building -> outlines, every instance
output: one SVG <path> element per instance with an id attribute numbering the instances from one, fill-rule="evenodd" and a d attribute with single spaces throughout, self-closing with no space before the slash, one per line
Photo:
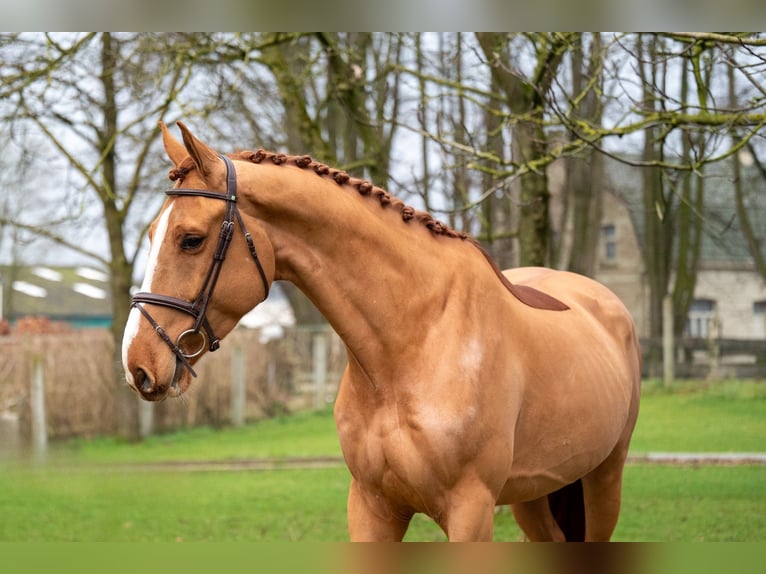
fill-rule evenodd
<path id="1" fill-rule="evenodd" d="M 714 335 L 724 339 L 766 339 L 766 283 L 756 269 L 737 215 L 732 175 L 726 170 L 728 162 L 711 165 L 706 175 L 704 209 L 697 217 L 702 218 L 702 239 L 694 298 L 685 327 L 685 334 L 690 337 L 708 338 Z M 649 336 L 648 287 L 642 254 L 644 243 L 642 185 L 641 169 L 607 159 L 606 177 L 596 278 L 617 293 L 632 312 L 641 337 Z M 743 171 L 748 214 L 764 252 L 766 252 L 766 180 L 752 169 Z"/>
<path id="2" fill-rule="evenodd" d="M 54 266 L 0 266 L 0 317 L 14 323 L 20 318 L 28 316 L 44 316 L 52 321 L 66 323 L 74 328 L 99 327 L 109 327 L 112 321 L 111 300 L 108 275 L 105 271 L 83 266 L 72 267 Z"/>
<path id="3" fill-rule="evenodd" d="M 65 323 L 73 328 L 111 327 L 112 307 L 108 273 L 90 267 L 32 266 L 0 266 L 0 319 L 8 320 L 12 324 L 22 317 L 45 317 L 51 321 Z M 268 340 L 282 337 L 284 328 L 293 326 L 295 322 L 292 308 L 277 283 L 267 300 L 245 315 L 240 322 L 241 326 L 253 329 L 260 329 L 262 338 Z"/>

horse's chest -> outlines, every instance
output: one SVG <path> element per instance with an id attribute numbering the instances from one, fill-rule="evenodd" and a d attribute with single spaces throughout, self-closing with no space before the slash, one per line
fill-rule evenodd
<path id="1" fill-rule="evenodd" d="M 421 510 L 420 505 L 444 491 L 448 485 L 458 480 L 463 460 L 471 460 L 475 455 L 475 445 L 482 444 L 472 435 L 476 432 L 475 408 L 469 407 L 461 410 L 429 406 L 405 413 L 401 408 L 381 409 L 365 418 L 355 414 L 337 417 L 339 437 L 347 464 L 354 477 L 390 500 L 395 500 Z"/>

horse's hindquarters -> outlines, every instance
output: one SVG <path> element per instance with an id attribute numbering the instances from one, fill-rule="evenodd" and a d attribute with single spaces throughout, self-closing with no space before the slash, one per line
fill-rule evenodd
<path id="1" fill-rule="evenodd" d="M 563 300 L 570 306 L 570 310 L 558 313 L 531 311 L 520 307 L 514 329 L 509 333 L 510 345 L 516 346 L 516 372 L 519 379 L 508 383 L 522 385 L 523 399 L 515 429 L 513 463 L 510 477 L 503 490 L 504 501 L 532 500 L 570 484 L 597 468 L 620 445 L 627 447 L 637 415 L 640 384 L 640 354 L 632 318 L 617 297 L 597 282 L 576 274 L 541 269 L 520 270 L 509 273 L 513 281 L 524 281 Z"/>

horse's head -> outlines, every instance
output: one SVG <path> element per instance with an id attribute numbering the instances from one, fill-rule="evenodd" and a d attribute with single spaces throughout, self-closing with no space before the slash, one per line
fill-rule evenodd
<path id="1" fill-rule="evenodd" d="M 135 295 L 123 338 L 122 355 L 128 384 L 145 399 L 154 401 L 182 394 L 191 384 L 192 367 L 206 351 L 217 349 L 219 339 L 231 331 L 242 316 L 265 298 L 274 275 L 274 254 L 272 246 L 261 224 L 255 219 L 240 211 L 236 191 L 236 172 L 233 162 L 215 152 L 197 139 L 179 122 L 183 137 L 183 144 L 174 138 L 165 125 L 161 124 L 165 150 L 175 166 L 170 175 L 176 182 L 149 232 L 151 247 L 141 291 Z"/>

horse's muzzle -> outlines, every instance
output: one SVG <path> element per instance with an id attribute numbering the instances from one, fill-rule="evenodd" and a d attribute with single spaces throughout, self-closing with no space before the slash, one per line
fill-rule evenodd
<path id="1" fill-rule="evenodd" d="M 169 393 L 170 389 L 177 386 L 178 371 L 180 371 L 176 365 L 176 371 L 174 374 L 172 385 L 165 385 L 159 384 L 155 381 L 141 368 L 137 368 L 134 376 L 132 388 L 137 391 L 142 398 L 147 401 L 154 402 L 160 401 L 166 399 Z"/>

